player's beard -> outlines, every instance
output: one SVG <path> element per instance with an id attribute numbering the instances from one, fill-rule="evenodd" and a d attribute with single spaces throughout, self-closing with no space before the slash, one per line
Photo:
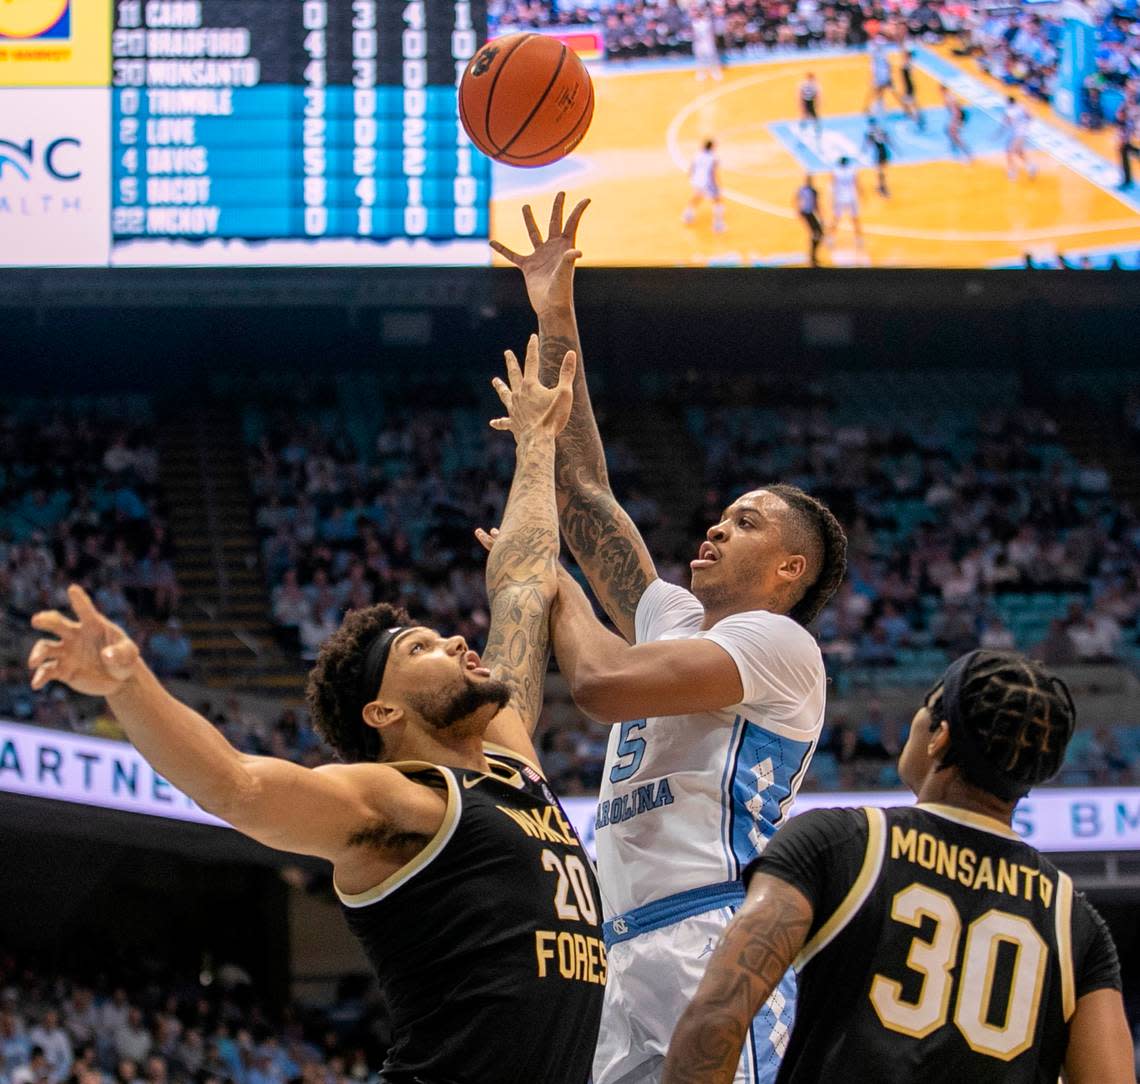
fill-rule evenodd
<path id="1" fill-rule="evenodd" d="M 453 692 L 450 696 L 443 693 L 424 694 L 409 698 L 414 709 L 429 725 L 438 730 L 450 729 L 473 717 L 489 704 L 496 709 L 487 717 L 488 721 L 510 701 L 510 687 L 502 680 L 488 679 L 477 682 L 465 679 L 463 687 Z"/>

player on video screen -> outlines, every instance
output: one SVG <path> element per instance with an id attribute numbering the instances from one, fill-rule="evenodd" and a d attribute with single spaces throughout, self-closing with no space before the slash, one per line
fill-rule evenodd
<path id="1" fill-rule="evenodd" d="M 702 6 L 694 5 L 690 10 L 693 55 L 695 60 L 698 80 L 703 81 L 710 76 L 716 81 L 722 80 L 722 72 L 712 12 Z"/>
<path id="2" fill-rule="evenodd" d="M 952 155 L 962 154 L 968 163 L 973 163 L 973 156 L 962 135 L 963 127 L 967 118 L 966 110 L 960 101 L 948 87 L 942 85 L 940 89 L 947 115 L 947 125 L 945 130 L 950 144 Z"/>
<path id="3" fill-rule="evenodd" d="M 819 193 L 814 184 L 812 174 L 807 174 L 802 185 L 797 189 L 795 202 L 797 211 L 806 224 L 809 235 L 809 262 L 812 267 L 819 267 L 818 249 L 824 235 L 824 229 L 822 223 Z"/>
<path id="4" fill-rule="evenodd" d="M 840 223 L 846 217 L 850 218 L 855 238 L 856 250 L 861 251 L 863 244 L 863 240 L 859 208 L 859 203 L 861 196 L 857 167 L 848 156 L 842 156 L 832 172 L 832 220 L 828 235 L 828 246 L 833 247 Z"/>
<path id="5" fill-rule="evenodd" d="M 864 144 L 871 153 L 873 161 L 877 170 L 877 187 L 879 194 L 885 198 L 890 197 L 886 181 L 886 167 L 891 157 L 891 143 L 888 133 L 878 118 L 871 115 L 865 136 Z"/>
<path id="6" fill-rule="evenodd" d="M 1002 115 L 1002 123 L 1006 144 L 1007 173 L 1010 180 L 1016 180 L 1019 164 L 1024 170 L 1029 179 L 1036 177 L 1036 166 L 1029 160 L 1026 146 L 1031 117 L 1026 107 L 1010 94 Z"/>
<path id="7" fill-rule="evenodd" d="M 821 124 L 819 115 L 820 97 L 819 85 L 813 72 L 808 72 L 799 86 L 799 106 L 800 110 L 799 131 L 802 136 L 810 124 L 814 129 L 817 145 L 821 137 Z"/>
<path id="8" fill-rule="evenodd" d="M 925 130 L 925 118 L 917 103 L 917 97 L 913 71 L 914 55 L 914 50 L 908 47 L 903 50 L 903 57 L 899 69 L 899 75 L 901 87 L 900 97 L 904 111 L 909 118 L 914 120 L 919 130 Z"/>
<path id="9" fill-rule="evenodd" d="M 719 180 L 719 161 L 715 152 L 715 143 L 711 139 L 705 141 L 701 150 L 696 154 L 690 167 L 689 176 L 692 193 L 682 216 L 682 221 L 688 226 L 694 222 L 697 209 L 706 198 L 712 205 L 714 232 L 721 233 L 725 230 L 723 201 Z"/>

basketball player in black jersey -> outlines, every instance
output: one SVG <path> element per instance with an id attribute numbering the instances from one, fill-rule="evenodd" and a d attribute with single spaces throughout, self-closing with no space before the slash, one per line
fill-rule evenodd
<path id="1" fill-rule="evenodd" d="M 920 131 L 925 129 L 925 118 L 917 103 L 917 98 L 913 72 L 914 52 L 909 46 L 903 49 L 903 56 L 899 70 L 899 74 L 901 87 L 900 98 L 904 111 L 908 117 L 914 121 Z"/>
<path id="2" fill-rule="evenodd" d="M 1012 813 L 1019 799 L 1060 768 L 1075 718 L 1068 690 L 1039 664 L 1012 653 L 975 651 L 953 663 L 914 718 L 900 761 L 900 775 L 918 797 L 918 805 L 889 809 L 832 809 L 807 812 L 781 829 L 747 871 L 748 901 L 728 928 L 694 999 L 673 1036 L 664 1084 L 730 1082 L 749 1023 L 790 964 L 796 967 L 800 984 L 796 1018 L 777 1081 L 820 1084 L 920 1081 L 927 1084 L 1055 1084 L 1063 1064 L 1067 1084 L 1134 1084 L 1133 1055 L 1114 944 L 1103 922 L 1067 876 L 1012 831 Z"/>
<path id="3" fill-rule="evenodd" d="M 86 694 L 104 696 L 135 746 L 160 774 L 206 809 L 266 846 L 327 858 L 349 923 L 377 971 L 392 1018 L 393 1043 L 380 1078 L 386 1084 L 587 1084 L 602 1008 L 606 966 L 593 868 L 537 766 L 531 735 L 540 707 L 547 658 L 549 610 L 557 589 L 558 536 L 554 481 L 555 438 L 570 413 L 575 357 L 566 355 L 557 387 L 546 390 L 538 380 L 538 339 L 532 336 L 524 374 L 508 352 L 509 386 L 495 382 L 509 414 L 492 425 L 513 431 L 518 444 L 516 470 L 499 537 L 486 565 L 492 620 L 483 660 L 458 637 L 446 638 L 386 605 L 353 612 L 322 649 L 308 686 L 315 724 L 344 761 L 309 770 L 281 759 L 240 754 L 208 721 L 169 695 L 141 660 L 136 644 L 98 612 L 79 586 L 68 589 L 78 622 L 53 611 L 35 615 L 33 626 L 56 637 L 38 641 L 29 659 L 35 689 L 57 679 Z"/>

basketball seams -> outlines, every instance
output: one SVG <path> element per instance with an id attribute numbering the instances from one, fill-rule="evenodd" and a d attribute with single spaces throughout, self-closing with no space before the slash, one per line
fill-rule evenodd
<path id="1" fill-rule="evenodd" d="M 511 155 L 512 162 L 508 164 L 523 163 L 530 159 L 538 158 L 547 154 L 570 141 L 565 153 L 569 153 L 585 135 L 585 129 L 576 136 L 572 135 L 584 121 L 591 116 L 594 102 L 594 91 L 592 80 L 587 82 L 588 94 L 584 108 L 567 135 L 541 151 L 526 155 Z M 523 167 L 527 168 L 538 168 L 536 167 Z"/>
<path id="2" fill-rule="evenodd" d="M 596 102 L 596 92 L 588 72 L 571 47 L 553 37 L 530 32 L 517 35 L 497 57 L 493 55 L 489 63 L 480 63 L 479 76 L 494 64 L 490 79 L 471 79 L 471 69 L 485 52 L 477 51 L 460 81 L 457 97 L 457 115 L 472 144 L 482 153 L 501 163 L 523 168 L 532 168 L 550 163 L 570 153 L 579 144 L 589 128 Z M 564 110 L 567 96 L 580 94 L 583 82 L 586 88 L 579 114 L 567 125 Z M 516 126 L 509 138 L 497 139 L 491 124 Z M 522 154 L 510 152 L 513 146 L 535 147 L 542 139 L 551 140 L 543 149 Z M 532 46 L 520 62 L 514 55 L 533 38 L 542 47 Z M 543 110 L 555 89 L 557 107 Z M 503 85 L 498 82 L 508 64 L 514 64 Z M 474 118 L 481 114 L 483 118 L 482 131 Z M 525 118 L 510 121 L 526 110 Z"/>
<path id="3" fill-rule="evenodd" d="M 487 95 L 485 107 L 484 128 L 488 143 L 495 151 L 494 157 L 503 154 L 503 149 L 495 141 L 491 134 L 490 123 L 492 104 L 497 83 L 509 59 L 528 41 L 537 36 L 531 32 L 523 35 L 504 55 L 497 66 Z"/>
<path id="4" fill-rule="evenodd" d="M 565 64 L 567 49 L 566 45 L 562 43 L 558 62 L 542 94 L 535 103 L 530 112 L 523 121 L 514 134 L 500 149 L 500 153 L 507 154 L 510 148 L 526 130 L 546 100 L 555 84 Z M 500 73 L 506 65 L 507 59 L 505 58 L 499 69 Z M 488 114 L 490 109 L 490 95 L 488 101 Z M 491 93 L 493 96 L 494 88 L 492 85 Z"/>

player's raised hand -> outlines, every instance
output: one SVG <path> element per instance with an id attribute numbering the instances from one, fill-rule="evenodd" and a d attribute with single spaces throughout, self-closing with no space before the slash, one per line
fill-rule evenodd
<path id="1" fill-rule="evenodd" d="M 89 695 L 110 696 L 135 674 L 139 661 L 139 649 L 124 631 L 101 614 L 81 586 L 73 585 L 68 588 L 68 596 L 78 620 L 71 620 L 55 610 L 39 612 L 31 620 L 32 627 L 57 638 L 37 640 L 29 656 L 28 667 L 32 671 L 31 686 L 37 690 L 54 680 L 65 683 L 77 692 Z"/>
<path id="2" fill-rule="evenodd" d="M 504 351 L 509 384 L 497 377 L 491 382 L 507 411 L 507 416 L 492 419 L 490 424 L 493 428 L 512 431 L 518 441 L 524 434 L 538 432 L 552 437 L 557 436 L 565 425 L 571 410 L 573 399 L 573 382 L 577 361 L 574 351 L 568 351 L 562 361 L 558 382 L 552 389 L 547 387 L 539 380 L 539 358 L 538 335 L 530 335 L 524 369 L 520 369 L 516 356 L 511 350 Z"/>
<path id="3" fill-rule="evenodd" d="M 520 268 L 524 275 L 529 300 L 536 314 L 540 317 L 549 312 L 571 307 L 573 300 L 573 267 L 582 254 L 575 246 L 577 229 L 590 200 L 586 198 L 577 204 L 563 223 L 565 192 L 559 192 L 553 202 L 547 235 L 544 241 L 530 205 L 524 205 L 522 214 L 533 250 L 529 255 L 519 255 L 496 240 L 489 241 L 492 249 Z"/>

